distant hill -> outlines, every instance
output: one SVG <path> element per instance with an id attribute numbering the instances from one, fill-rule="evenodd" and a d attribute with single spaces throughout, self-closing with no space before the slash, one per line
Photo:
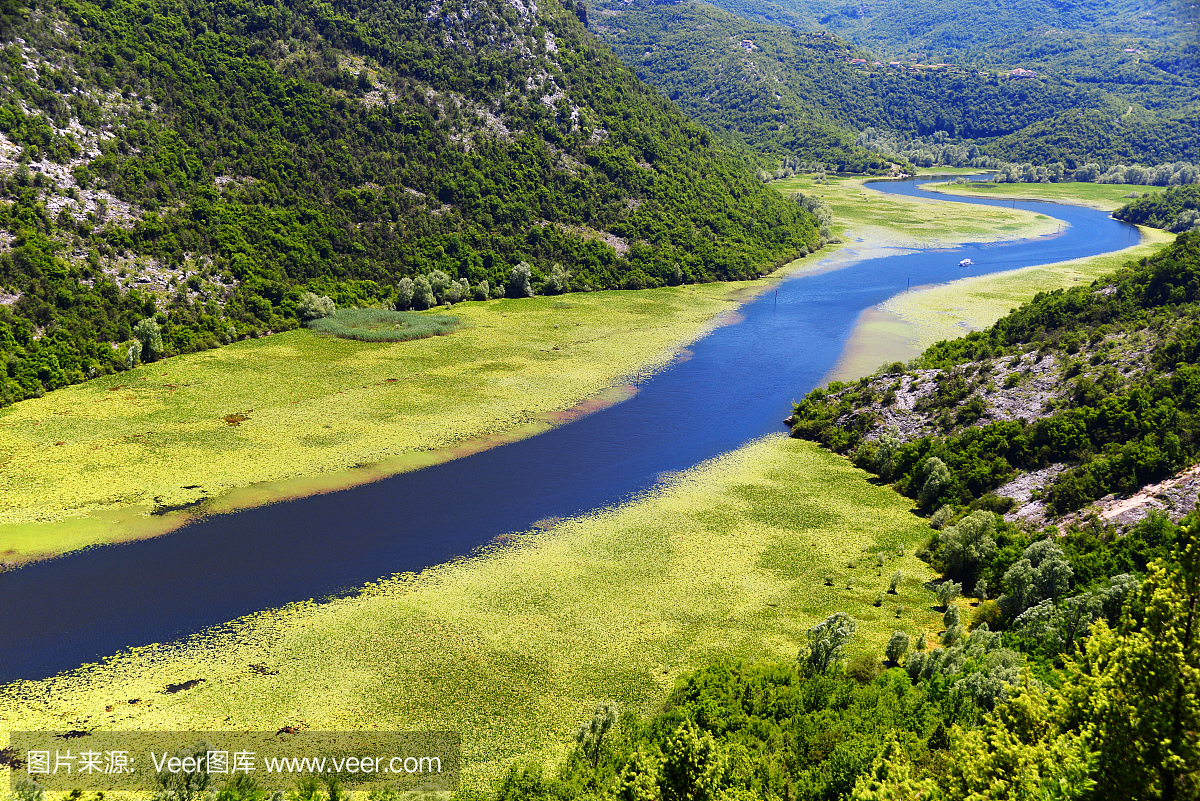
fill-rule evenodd
<path id="1" fill-rule="evenodd" d="M 207 347 L 250 334 L 296 326 L 304 289 L 359 305 L 391 302 L 400 278 L 436 270 L 502 294 L 515 263 L 530 262 L 534 288 L 560 264 L 555 290 L 644 286 L 755 275 L 821 245 L 812 215 L 762 186 L 745 156 L 719 143 L 636 77 L 586 31 L 575 8 L 550 0 L 475 0 L 454 7 L 436 0 L 271 3 L 263 0 L 106 0 L 7 10 L 0 45 L 0 329 L 0 355 L 10 367 L 0 381 L 1 404 L 125 366 L 134 326 L 153 317 L 163 340 L 143 350 L 144 359 Z"/>
<path id="2" fill-rule="evenodd" d="M 610 2 L 592 12 L 593 26 L 644 80 L 660 88 L 692 116 L 758 150 L 778 156 L 870 165 L 854 138 L 866 128 L 888 130 L 904 136 L 926 136 L 941 131 L 999 160 L 1065 162 L 1072 168 L 1087 162 L 1162 162 L 1200 157 L 1197 84 L 1182 60 L 1169 61 L 1184 50 L 1162 50 L 1157 65 L 1098 34 L 1068 34 L 1006 39 L 1008 50 L 994 46 L 894 59 L 823 31 L 754 22 L 706 3 L 652 4 L 637 0 L 630 5 Z M 1006 61 L 1018 51 L 1028 58 Z"/>

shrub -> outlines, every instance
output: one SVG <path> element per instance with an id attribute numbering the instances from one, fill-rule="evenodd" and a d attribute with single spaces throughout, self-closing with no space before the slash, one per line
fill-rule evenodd
<path id="1" fill-rule="evenodd" d="M 429 278 L 423 275 L 419 275 L 414 282 L 412 303 L 412 307 L 419 310 L 428 309 L 436 304 L 436 299 Z"/>
<path id="2" fill-rule="evenodd" d="M 396 291 L 395 310 L 400 311 L 409 309 L 412 305 L 414 297 L 414 283 L 411 278 L 403 277 L 397 284 Z"/>
<path id="3" fill-rule="evenodd" d="M 864 652 L 856 655 L 849 662 L 846 668 L 846 675 L 865 685 L 869 683 L 877 677 L 882 670 L 882 666 L 877 656 L 872 653 Z"/>
<path id="4" fill-rule="evenodd" d="M 140 344 L 140 357 L 142 361 L 150 362 L 160 357 L 163 352 L 163 344 L 160 326 L 153 318 L 144 318 L 137 323 L 133 330 L 133 334 Z"/>
<path id="5" fill-rule="evenodd" d="M 889 588 L 888 592 L 891 594 L 896 594 L 900 585 L 903 580 L 903 573 L 900 571 L 896 571 L 891 577 L 889 581 Z"/>
<path id="6" fill-rule="evenodd" d="M 881 607 L 883 602 L 884 596 L 882 591 L 875 596 L 874 603 L 874 607 Z"/>
<path id="7" fill-rule="evenodd" d="M 807 637 L 807 645 L 799 652 L 798 659 L 809 674 L 814 675 L 826 672 L 833 663 L 841 659 L 846 647 L 856 632 L 856 622 L 844 612 L 837 612 L 808 630 Z"/>
<path id="8" fill-rule="evenodd" d="M 534 293 L 531 284 L 532 266 L 523 260 L 513 267 L 507 290 L 508 296 L 514 298 L 532 297 Z"/>
<path id="9" fill-rule="evenodd" d="M 481 280 L 474 290 L 474 298 L 478 301 L 483 301 L 489 299 L 490 289 L 488 281 L 486 280 Z"/>
<path id="10" fill-rule="evenodd" d="M 125 365 L 130 370 L 140 362 L 142 350 L 142 345 L 140 341 L 134 340 L 130 345 L 126 354 Z"/>
<path id="11" fill-rule="evenodd" d="M 305 321 L 331 316 L 336 312 L 336 306 L 333 300 L 326 296 L 319 296 L 312 292 L 303 292 L 297 305 L 297 311 L 301 319 Z"/>
<path id="12" fill-rule="evenodd" d="M 901 659 L 908 653 L 911 642 L 911 637 L 907 633 L 900 631 L 895 631 L 887 643 L 885 650 L 885 655 L 888 661 L 895 665 L 899 665 Z"/>
<path id="13" fill-rule="evenodd" d="M 445 302 L 447 298 L 447 294 L 452 282 L 448 274 L 441 270 L 435 269 L 428 276 L 429 285 L 435 299 L 435 303 L 429 305 L 440 305 Z"/>
<path id="14" fill-rule="evenodd" d="M 959 583 L 947 580 L 942 582 L 937 588 L 936 593 L 940 605 L 949 609 L 952 603 L 961 594 L 961 586 Z"/>
<path id="15" fill-rule="evenodd" d="M 949 469 L 941 459 L 935 456 L 927 459 L 921 471 L 922 479 L 922 488 L 919 495 L 919 503 L 926 508 L 930 508 L 940 499 L 942 494 L 952 482 L 952 475 Z"/>

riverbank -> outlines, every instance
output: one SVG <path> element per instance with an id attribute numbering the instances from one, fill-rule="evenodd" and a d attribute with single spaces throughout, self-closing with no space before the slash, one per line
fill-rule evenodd
<path id="1" fill-rule="evenodd" d="M 46 681 L 16 683 L 0 689 L 0 729 L 194 730 L 342 729 L 449 730 L 462 732 L 466 785 L 485 788 L 515 759 L 560 759 L 579 725 L 601 701 L 647 713 L 658 707 L 678 676 L 713 658 L 794 659 L 808 628 L 834 611 L 848 611 L 859 623 L 853 650 L 877 650 L 894 630 L 935 633 L 942 625 L 926 582 L 933 574 L 911 554 L 930 532 L 904 497 L 866 480 L 866 474 L 815 445 L 779 435 L 765 438 L 680 474 L 626 505 L 556 522 L 506 541 L 487 554 L 378 583 L 356 597 L 267 611 L 180 644 L 149 646 Z M 905 575 L 897 596 L 887 593 L 889 578 L 898 569 Z M 166 686 L 204 679 L 183 692 L 166 693 Z"/>
<path id="2" fill-rule="evenodd" d="M 947 283 L 913 288 L 863 312 L 840 360 L 827 380 L 849 381 L 871 373 L 884 364 L 913 359 L 935 342 L 957 338 L 969 332 L 985 328 L 1040 292 L 1059 290 L 1090 283 L 1099 277 L 1113 272 L 1127 262 L 1153 255 L 1175 239 L 1175 235 L 1156 229 L 1140 227 L 1141 241 L 1137 245 L 1108 254 L 981 276 L 974 276 Z"/>
<path id="3" fill-rule="evenodd" d="M 0 562 L 16 564 L 97 544 L 153 536 L 179 527 L 193 514 L 225 512 L 287 498 L 338 490 L 522 438 L 629 396 L 624 388 L 670 362 L 682 349 L 775 279 L 696 285 L 629 292 L 602 292 L 461 304 L 446 312 L 464 320 L 464 327 L 451 335 L 398 343 L 363 343 L 297 330 L 159 362 L 64 389 L 0 410 L 0 487 L 6 498 L 0 513 Z M 777 275 L 819 267 L 823 253 L 783 269 Z"/>
<path id="4" fill-rule="evenodd" d="M 1160 192 L 1163 188 L 1138 185 L 1116 184 L 1102 184 L 1082 182 L 1047 183 L 1006 183 L 973 182 L 965 184 L 944 183 L 923 185 L 920 189 L 930 192 L 991 199 L 1049 201 L 1085 206 L 1111 212 L 1132 201 L 1126 195 L 1134 193 Z"/>
<path id="5" fill-rule="evenodd" d="M 856 243 L 874 248 L 915 249 L 951 247 L 967 242 L 995 242 L 1037 237 L 1057 232 L 1058 223 L 1048 216 L 1024 210 L 942 203 L 935 198 L 913 198 L 883 194 L 865 187 L 865 178 L 833 178 L 816 185 L 808 175 L 773 182 L 772 186 L 786 195 L 797 191 L 816 196 L 830 205 L 834 220 L 833 231 L 851 244 Z"/>

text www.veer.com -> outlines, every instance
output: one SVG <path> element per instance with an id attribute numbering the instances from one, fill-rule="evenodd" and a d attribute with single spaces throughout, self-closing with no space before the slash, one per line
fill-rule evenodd
<path id="1" fill-rule="evenodd" d="M 390 758 L 382 757 L 310 758 L 306 757 L 278 758 L 264 757 L 263 761 L 267 773 L 324 773 L 329 765 L 335 773 L 348 772 L 409 774 L 443 772 L 440 757 L 403 757 L 395 756 Z"/>

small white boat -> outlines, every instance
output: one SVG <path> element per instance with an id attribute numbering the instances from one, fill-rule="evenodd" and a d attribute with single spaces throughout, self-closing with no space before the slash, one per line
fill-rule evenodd
<path id="1" fill-rule="evenodd" d="M 973 262 L 969 257 L 960 261 L 959 264 L 960 267 L 965 267 L 972 266 Z"/>

